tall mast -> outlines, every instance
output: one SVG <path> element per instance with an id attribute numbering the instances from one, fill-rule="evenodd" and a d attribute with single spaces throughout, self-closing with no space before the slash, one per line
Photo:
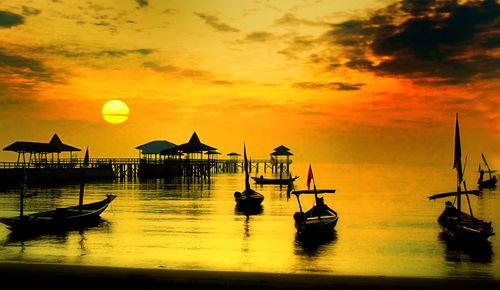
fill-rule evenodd
<path id="1" fill-rule="evenodd" d="M 456 115 L 456 124 L 455 141 L 454 160 L 454 164 L 453 168 L 455 168 L 457 172 L 457 208 L 459 212 L 461 211 L 461 184 L 463 180 L 463 175 L 461 157 L 461 149 L 460 134 L 459 129 L 458 112 Z M 459 214 L 458 218 L 460 218 L 460 212 Z"/>
<path id="2" fill-rule="evenodd" d="M 84 188 L 86 176 L 86 169 L 89 164 L 89 157 L 88 148 L 87 146 L 86 152 L 82 166 L 82 172 L 80 188 L 79 201 L 79 211 L 83 210 L 82 209 L 84 192 Z"/>
<path id="3" fill-rule="evenodd" d="M 245 178 L 245 190 L 246 192 L 250 192 L 249 174 L 248 165 L 247 157 L 246 152 L 246 146 L 244 142 L 244 160 Z"/>

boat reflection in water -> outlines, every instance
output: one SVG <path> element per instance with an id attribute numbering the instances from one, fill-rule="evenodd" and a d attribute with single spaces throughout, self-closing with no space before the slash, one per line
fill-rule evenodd
<path id="1" fill-rule="evenodd" d="M 477 242 L 473 244 L 456 239 L 452 238 L 444 233 L 441 232 L 438 237 L 438 240 L 442 242 L 445 246 L 445 260 L 449 262 L 463 262 L 482 263 L 487 264 L 492 262 L 493 252 L 491 243 L 488 241 Z"/>
<path id="2" fill-rule="evenodd" d="M 330 250 L 329 246 L 334 244 L 337 240 L 337 232 L 335 230 L 327 232 L 321 233 L 317 233 L 313 235 L 305 235 L 297 232 L 295 236 L 295 255 L 317 256 L 326 251 Z"/>

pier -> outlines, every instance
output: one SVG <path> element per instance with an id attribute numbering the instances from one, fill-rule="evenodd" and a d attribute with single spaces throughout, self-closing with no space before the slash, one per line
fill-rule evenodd
<path id="1" fill-rule="evenodd" d="M 161 177 L 208 178 L 214 174 L 244 172 L 244 162 L 241 158 L 241 154 L 233 152 L 227 154 L 227 158 L 218 158 L 222 155 L 213 147 L 202 143 L 195 131 L 188 142 L 180 145 L 174 144 L 165 140 L 152 141 L 136 147 L 139 151 L 139 158 L 90 158 L 86 170 L 86 180 Z M 17 141 L 2 150 L 11 151 L 18 153 L 17 162 L 0 162 L 0 177 L 1 185 L 16 186 L 25 180 L 29 183 L 45 182 L 80 181 L 84 167 L 83 158 L 75 158 L 72 153 L 81 149 L 62 143 L 55 133 L 49 143 Z M 286 146 L 281 145 L 272 152 L 269 159 L 248 159 L 249 172 L 278 173 L 283 177 L 288 175 L 291 162 L 291 154 Z M 60 153 L 69 152 L 69 158 L 60 158 Z"/>

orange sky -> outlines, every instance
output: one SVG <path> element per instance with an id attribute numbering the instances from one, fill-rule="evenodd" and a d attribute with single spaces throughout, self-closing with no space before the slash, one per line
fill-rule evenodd
<path id="1" fill-rule="evenodd" d="M 395 1 L 379 0 L 323 1 L 319 0 L 285 1 L 171 1 L 135 0 L 96 1 L 42 0 L 38 1 L 3 1 L 0 6 L 0 144 L 4 147 L 16 141 L 48 142 L 55 132 L 67 144 L 82 148 L 89 146 L 92 157 L 137 157 L 135 147 L 153 140 L 166 140 L 178 144 L 185 143 L 195 130 L 202 142 L 217 148 L 220 153 L 241 152 L 244 141 L 252 158 L 267 158 L 272 149 L 282 144 L 290 148 L 296 160 L 307 162 L 417 163 L 452 163 L 455 113 L 459 112 L 464 154 L 476 165 L 483 151 L 492 165 L 500 166 L 499 61 L 499 4 L 495 1 Z M 115 98 L 124 101 L 130 108 L 130 117 L 124 124 L 112 125 L 102 119 L 101 110 L 104 103 Z M 12 152 L 0 151 L 0 161 L 13 160 L 18 156 Z"/>

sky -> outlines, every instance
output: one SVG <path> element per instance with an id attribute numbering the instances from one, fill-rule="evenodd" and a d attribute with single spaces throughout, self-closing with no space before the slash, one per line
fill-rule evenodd
<path id="1" fill-rule="evenodd" d="M 48 142 L 55 132 L 64 143 L 81 148 L 88 146 L 92 157 L 138 157 L 136 146 L 155 140 L 165 140 L 177 144 L 186 143 L 195 131 L 202 142 L 215 148 L 224 155 L 231 152 L 242 153 L 245 141 L 249 157 L 265 160 L 276 146 L 284 145 L 292 150 L 294 160 L 305 162 L 424 164 L 453 164 L 453 151 L 455 116 L 459 113 L 463 153 L 475 169 L 483 152 L 491 165 L 500 167 L 500 6 L 497 1 L 409 0 L 332 0 L 270 1 L 264 0 L 218 1 L 102 0 L 76 1 L 62 0 L 0 1 L 0 142 L 3 148 L 16 141 Z M 121 100 L 129 106 L 129 118 L 123 124 L 109 124 L 102 118 L 101 107 L 109 100 Z M 16 152 L 0 151 L 0 162 L 17 159 Z"/>

